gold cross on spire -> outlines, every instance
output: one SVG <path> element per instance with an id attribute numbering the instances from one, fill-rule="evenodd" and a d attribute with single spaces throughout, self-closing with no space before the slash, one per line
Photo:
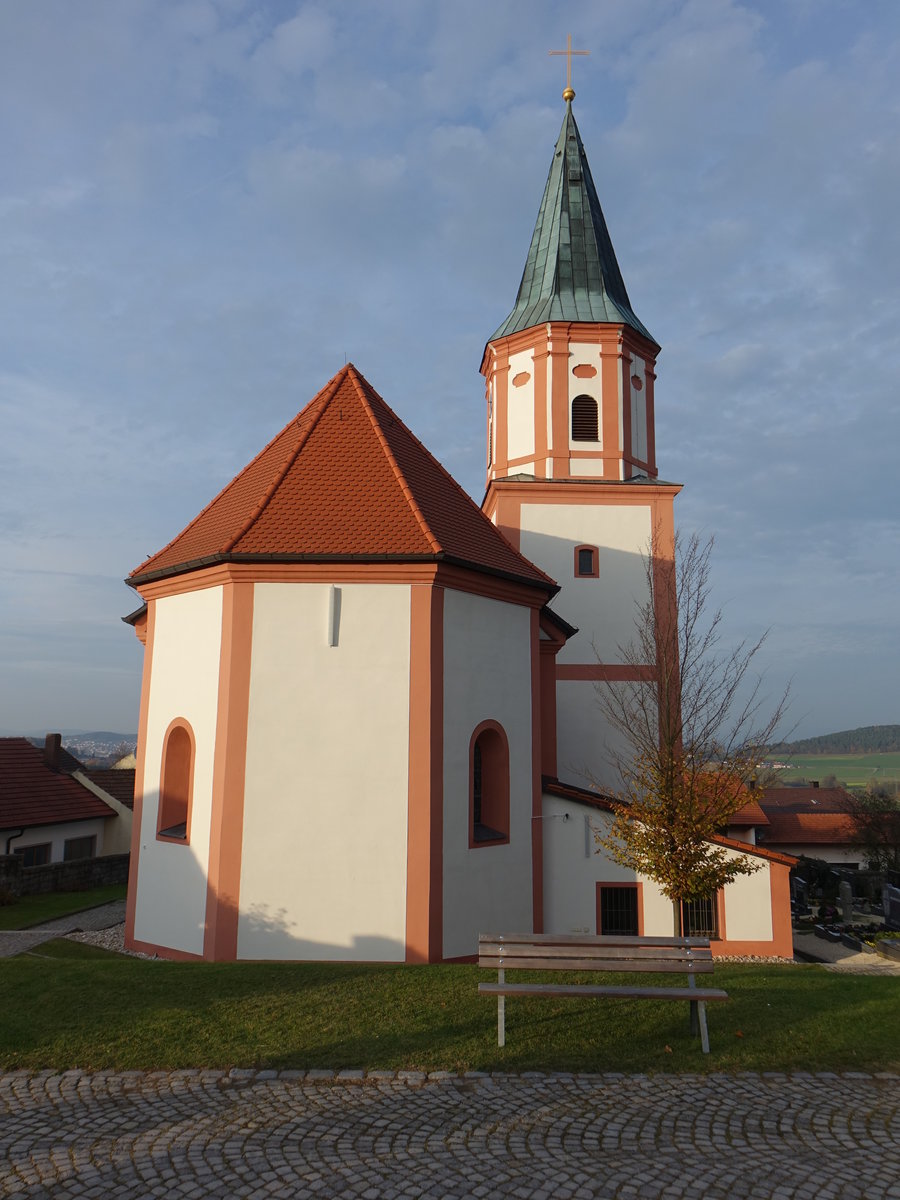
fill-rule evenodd
<path id="1" fill-rule="evenodd" d="M 571 80 L 572 56 L 586 56 L 590 54 L 590 51 L 584 50 L 573 50 L 571 46 L 571 34 L 567 35 L 567 50 L 552 50 L 547 53 L 550 55 L 566 55 L 567 59 L 567 74 L 566 87 L 562 95 L 564 100 L 568 102 L 574 99 L 575 93 L 572 87 Z"/>

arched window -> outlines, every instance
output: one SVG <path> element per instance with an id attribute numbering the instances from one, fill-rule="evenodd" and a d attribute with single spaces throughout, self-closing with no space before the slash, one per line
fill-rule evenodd
<path id="1" fill-rule="evenodd" d="M 469 847 L 509 842 L 509 754 L 508 741 L 502 726 L 489 720 L 478 726 L 473 735 L 470 745 L 470 802 Z"/>
<path id="2" fill-rule="evenodd" d="M 598 407 L 595 399 L 587 395 L 579 395 L 572 400 L 572 441 L 591 441 L 595 442 L 599 440 L 598 425 Z"/>
<path id="3" fill-rule="evenodd" d="M 163 746 L 157 831 L 157 837 L 187 842 L 189 838 L 194 758 L 194 740 L 192 731 L 188 723 L 180 719 L 170 725 L 165 737 Z"/>

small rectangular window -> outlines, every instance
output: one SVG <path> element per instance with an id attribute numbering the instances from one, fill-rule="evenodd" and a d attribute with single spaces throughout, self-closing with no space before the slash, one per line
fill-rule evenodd
<path id="1" fill-rule="evenodd" d="M 598 885 L 598 930 L 601 935 L 616 936 L 639 936 L 638 890 L 637 885 L 621 886 L 608 886 Z"/>
<path id="2" fill-rule="evenodd" d="M 682 902 L 682 926 L 683 936 L 690 937 L 703 937 L 714 940 L 719 938 L 717 897 L 715 895 L 698 900 Z"/>
<path id="3" fill-rule="evenodd" d="M 49 864 L 51 860 L 51 844 L 41 844 L 20 848 L 14 848 L 14 853 L 22 858 L 24 867 L 39 866 Z"/>
<path id="4" fill-rule="evenodd" d="M 64 861 L 71 861 L 81 859 L 87 859 L 95 857 L 96 845 L 96 837 L 92 835 L 78 838 L 67 839 L 64 844 Z"/>
<path id="5" fill-rule="evenodd" d="M 576 577 L 593 578 L 598 577 L 598 547 L 586 546 L 582 545 L 575 548 L 575 573 Z"/>

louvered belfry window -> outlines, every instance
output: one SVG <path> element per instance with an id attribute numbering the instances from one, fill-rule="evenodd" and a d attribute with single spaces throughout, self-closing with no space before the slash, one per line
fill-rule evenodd
<path id="1" fill-rule="evenodd" d="M 578 395 L 572 402 L 572 441 L 598 441 L 598 407 L 595 399 L 587 395 Z"/>

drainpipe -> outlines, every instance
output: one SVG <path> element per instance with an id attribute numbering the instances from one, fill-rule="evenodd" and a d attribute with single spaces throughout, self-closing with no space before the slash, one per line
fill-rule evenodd
<path id="1" fill-rule="evenodd" d="M 6 841 L 6 848 L 5 852 L 8 857 L 11 853 L 11 842 L 22 836 L 26 829 L 23 827 L 9 836 Z"/>

